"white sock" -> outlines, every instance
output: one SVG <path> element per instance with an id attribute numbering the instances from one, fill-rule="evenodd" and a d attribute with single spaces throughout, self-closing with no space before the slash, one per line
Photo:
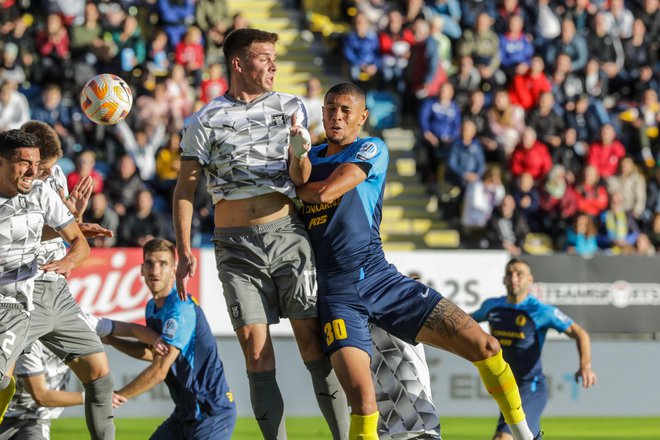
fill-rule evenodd
<path id="1" fill-rule="evenodd" d="M 510 424 L 509 427 L 511 429 L 512 435 L 514 440 L 534 440 L 534 435 L 529 428 L 527 424 L 526 419 L 523 419 L 522 421 L 516 424 Z"/>

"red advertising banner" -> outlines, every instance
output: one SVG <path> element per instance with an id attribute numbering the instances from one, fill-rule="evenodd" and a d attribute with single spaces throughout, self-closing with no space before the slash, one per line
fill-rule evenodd
<path id="1" fill-rule="evenodd" d="M 111 249 L 92 249 L 90 256 L 81 266 L 74 270 L 69 279 L 69 287 L 73 296 L 85 312 L 111 319 L 144 324 L 145 306 L 151 295 L 144 283 L 141 273 L 141 266 L 143 257 L 141 248 L 115 248 Z M 199 292 L 200 274 L 198 270 L 196 274 L 189 282 L 189 289 L 193 292 Z M 199 261 L 199 252 L 194 250 L 195 255 Z"/>

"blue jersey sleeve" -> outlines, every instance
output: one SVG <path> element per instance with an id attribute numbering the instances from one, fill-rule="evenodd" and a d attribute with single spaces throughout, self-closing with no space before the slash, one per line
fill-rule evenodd
<path id="1" fill-rule="evenodd" d="M 495 299 L 491 298 L 483 302 L 479 309 L 471 313 L 473 319 L 478 322 L 482 322 L 487 320 L 487 316 L 489 312 L 493 307 L 495 303 Z"/>
<path id="2" fill-rule="evenodd" d="M 562 333 L 566 331 L 574 321 L 568 316 L 556 307 L 548 304 L 543 304 L 540 310 L 539 322 L 537 322 L 538 327 L 550 328 Z"/>
<path id="3" fill-rule="evenodd" d="M 367 175 L 367 179 L 373 176 L 379 176 L 386 173 L 388 164 L 388 153 L 386 145 L 381 139 L 372 137 L 359 140 L 353 145 L 346 161 L 348 162 L 366 166 L 365 170 L 368 170 Z"/>
<path id="4" fill-rule="evenodd" d="M 193 336 L 196 325 L 196 316 L 193 302 L 189 300 L 185 302 L 177 301 L 172 307 L 168 309 L 163 318 L 163 325 L 161 337 L 167 343 L 183 351 Z"/>

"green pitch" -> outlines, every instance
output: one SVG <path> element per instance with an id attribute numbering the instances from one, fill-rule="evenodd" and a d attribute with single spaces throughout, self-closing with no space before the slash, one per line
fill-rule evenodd
<path id="1" fill-rule="evenodd" d="M 647 418 L 544 418 L 543 427 L 546 433 L 543 440 L 660 440 L 660 417 L 649 417 Z M 451 418 L 447 417 L 442 419 L 442 431 L 444 439 L 453 440 L 486 440 L 491 438 L 495 423 L 495 418 Z M 288 418 L 287 422 L 288 438 L 292 440 L 332 440 L 322 418 Z M 147 440 L 150 435 L 160 423 L 162 419 L 124 419 L 116 419 L 117 439 L 124 440 Z M 51 440 L 80 440 L 88 438 L 88 436 L 83 419 L 62 419 L 53 421 Z M 256 421 L 246 418 L 239 418 L 232 440 L 258 440 L 260 436 Z"/>

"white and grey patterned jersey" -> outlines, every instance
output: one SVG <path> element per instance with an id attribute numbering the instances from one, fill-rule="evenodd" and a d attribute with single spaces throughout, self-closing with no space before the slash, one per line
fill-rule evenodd
<path id="1" fill-rule="evenodd" d="M 422 345 L 413 346 L 391 335 L 378 327 L 370 325 L 373 351 L 371 364 L 372 376 L 375 388 L 377 403 L 380 415 L 378 429 L 379 439 L 399 440 L 416 439 L 440 439 L 440 425 L 438 415 L 432 399 L 430 387 L 430 377 Z"/>
<path id="2" fill-rule="evenodd" d="M 272 192 L 278 192 L 295 198 L 295 187 L 288 176 L 289 136 L 292 115 L 296 113 L 296 124 L 307 127 L 307 114 L 302 102 L 297 96 L 281 93 L 269 92 L 249 103 L 245 103 L 226 94 L 215 99 L 191 116 L 183 132 L 181 142 L 182 160 L 196 160 L 203 166 L 207 179 L 207 189 L 215 204 L 224 199 L 234 200 L 250 198 Z"/>
<path id="3" fill-rule="evenodd" d="M 38 261 L 37 256 L 39 252 L 43 225 L 47 224 L 56 230 L 61 230 L 75 219 L 58 194 L 47 185 L 40 181 L 34 181 L 31 191 L 27 194 L 18 194 L 8 199 L 0 195 L 0 302 L 17 302 L 23 304 L 28 311 L 33 309 L 32 296 L 35 276 L 38 270 Z"/>
<path id="4" fill-rule="evenodd" d="M 62 259 L 66 254 L 66 248 L 64 241 L 60 236 L 51 240 L 41 242 L 41 248 L 38 257 L 38 265 L 41 266 L 52 261 Z M 64 190 L 64 194 L 68 196 L 68 191 L 66 177 L 61 169 L 58 165 L 54 165 L 51 170 L 51 174 L 43 182 L 59 194 L 60 189 Z M 55 281 L 62 276 L 52 272 L 47 272 L 39 271 L 35 280 Z"/>
<path id="5" fill-rule="evenodd" d="M 47 387 L 52 390 L 66 391 L 72 371 L 54 354 L 45 347 L 38 339 L 28 347 L 29 351 L 21 355 L 16 362 L 15 373 L 18 378 L 16 391 L 5 417 L 28 419 L 55 419 L 60 416 L 64 408 L 58 407 L 42 407 L 38 406 L 24 385 L 22 378 L 44 374 Z"/>

